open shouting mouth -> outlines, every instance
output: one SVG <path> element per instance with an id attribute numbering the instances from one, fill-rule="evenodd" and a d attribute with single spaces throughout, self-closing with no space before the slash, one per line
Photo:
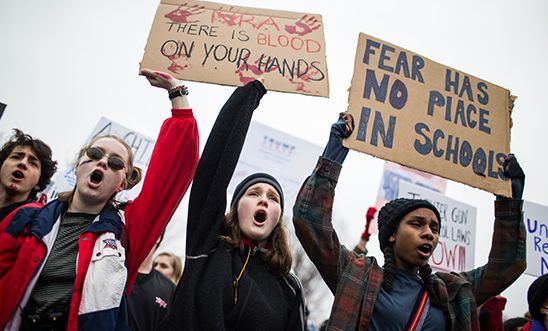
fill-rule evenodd
<path id="1" fill-rule="evenodd" d="M 267 214 L 265 210 L 257 210 L 254 216 L 254 221 L 259 225 L 261 225 L 265 223 L 266 222 Z"/>

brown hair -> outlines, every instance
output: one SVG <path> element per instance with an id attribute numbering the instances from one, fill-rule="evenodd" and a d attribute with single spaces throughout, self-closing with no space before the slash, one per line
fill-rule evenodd
<path id="1" fill-rule="evenodd" d="M 270 271 L 278 276 L 286 276 L 289 272 L 291 268 L 292 260 L 291 252 L 289 246 L 287 234 L 283 224 L 282 223 L 282 215 L 280 215 L 280 220 L 270 235 L 267 240 L 267 246 L 272 246 L 264 256 L 266 262 Z M 227 241 L 233 250 L 239 247 L 240 251 L 244 251 L 244 247 L 237 212 L 237 204 L 225 215 L 224 230 L 221 239 Z"/>
<path id="2" fill-rule="evenodd" d="M 171 252 L 162 252 L 156 256 L 155 260 L 160 256 L 166 256 L 170 258 L 171 258 L 172 263 L 171 264 L 173 269 L 172 280 L 177 284 L 182 274 L 182 262 L 181 258 L 177 255 Z"/>
<path id="3" fill-rule="evenodd" d="M 98 136 L 92 139 L 85 147 L 81 148 L 79 152 L 76 160 L 73 166 L 77 167 L 79 161 L 84 155 L 88 148 L 90 148 L 97 141 L 104 138 L 111 138 L 117 141 L 123 145 L 126 149 L 128 153 L 128 167 L 126 175 L 126 186 L 125 190 L 129 190 L 139 183 L 142 177 L 142 171 L 140 168 L 133 165 L 133 160 L 134 156 L 131 147 L 121 138 L 117 136 L 113 135 L 105 135 L 101 136 Z M 70 202 L 75 194 L 76 186 L 72 191 L 68 191 L 59 193 L 58 198 L 61 201 Z M 107 203 L 114 207 L 117 205 L 114 199 L 117 193 L 115 191 Z"/>
<path id="4" fill-rule="evenodd" d="M 28 199 L 35 199 L 38 192 L 43 190 L 49 183 L 51 178 L 57 170 L 57 162 L 52 160 L 52 152 L 50 147 L 41 140 L 36 139 L 29 135 L 18 129 L 13 129 L 14 133 L 10 139 L 0 149 L 0 167 L 11 153 L 16 146 L 28 146 L 35 153 L 39 160 L 41 165 L 41 173 L 37 184 L 40 188 L 36 191 L 33 187 L 28 196 Z"/>

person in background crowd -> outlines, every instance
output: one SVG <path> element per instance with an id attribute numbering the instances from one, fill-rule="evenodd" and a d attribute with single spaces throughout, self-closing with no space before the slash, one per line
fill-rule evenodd
<path id="1" fill-rule="evenodd" d="M 35 202 L 37 197 L 37 193 L 43 190 L 49 183 L 51 178 L 57 170 L 57 162 L 52 159 L 52 152 L 49 146 L 42 141 L 22 132 L 23 131 L 14 128 L 14 134 L 0 149 L 0 229 L 6 228 L 3 221 L 5 217 L 17 208 L 25 204 Z"/>
<path id="2" fill-rule="evenodd" d="M 198 160 L 199 143 L 197 126 L 186 97 L 187 89 L 169 74 L 142 69 L 141 73 L 153 86 L 168 90 L 172 105 L 172 117 L 164 122 L 155 145 L 141 192 L 135 200 L 127 202 L 122 210 L 115 198 L 118 192 L 130 189 L 141 180 L 141 170 L 133 165 L 133 151 L 125 141 L 115 136 L 103 136 L 95 138 L 80 151 L 75 164 L 76 184 L 73 191 L 60 194 L 58 198 L 43 207 L 23 208 L 6 221 L 10 223 L 0 237 L 0 329 L 13 330 L 118 330 L 127 328 L 126 296 L 130 291 L 140 266 L 171 218 L 191 182 Z"/>
<path id="3" fill-rule="evenodd" d="M 528 319 L 524 317 L 514 317 L 516 318 L 512 318 L 505 320 L 503 324 L 504 328 L 504 331 L 519 331 L 523 326 L 529 322 L 529 319 Z"/>
<path id="4" fill-rule="evenodd" d="M 300 282 L 290 273 L 291 255 L 285 230 L 282 224 L 282 217 L 284 209 L 283 191 L 280 184 L 273 176 L 263 173 L 252 174 L 238 184 L 232 197 L 229 213 L 225 215 L 227 189 L 238 161 L 250 123 L 253 112 L 266 91 L 260 81 L 253 81 L 242 87 L 238 87 L 223 107 L 211 131 L 196 172 L 190 196 L 187 230 L 185 269 L 177 288 L 171 311 L 161 324 L 159 330 L 262 330 L 298 330 L 303 331 L 306 325 L 304 317 L 304 303 Z"/>
<path id="5" fill-rule="evenodd" d="M 490 298 L 480 306 L 479 318 L 480 326 L 480 331 L 504 331 L 503 320 L 503 311 L 505 307 L 507 300 L 505 297 L 498 295 Z"/>
<path id="6" fill-rule="evenodd" d="M 163 233 L 138 269 L 138 273 L 131 292 L 128 297 L 128 318 L 129 326 L 132 331 L 143 331 L 154 330 L 162 319 L 167 315 L 168 310 L 171 306 L 172 299 L 175 289 L 175 284 L 167 277 L 159 271 L 153 268 L 153 256 L 160 244 L 163 238 Z"/>
<path id="7" fill-rule="evenodd" d="M 366 213 L 366 222 L 364 230 L 357 245 L 355 246 L 354 251 L 354 253 L 367 255 L 367 243 L 369 242 L 370 236 L 371 235 L 369 231 L 370 226 L 371 222 L 373 219 L 377 210 L 375 207 L 369 207 Z"/>
<path id="8" fill-rule="evenodd" d="M 160 272 L 166 277 L 171 280 L 175 284 L 177 284 L 181 276 L 183 267 L 182 263 L 181 258 L 173 253 L 169 252 L 163 252 L 158 254 L 154 260 L 153 265 L 156 270 Z"/>
<path id="9" fill-rule="evenodd" d="M 520 331 L 548 331 L 548 274 L 544 274 L 536 279 L 530 286 L 527 294 L 527 298 L 531 320 L 520 329 Z"/>
<path id="10" fill-rule="evenodd" d="M 438 243 L 441 220 L 438 210 L 427 200 L 397 199 L 389 202 L 379 211 L 378 221 L 380 249 L 384 254 L 384 266 L 380 268 L 374 257 L 369 257 L 347 250 L 339 241 L 331 221 L 335 187 L 348 149 L 342 146 L 342 140 L 350 135 L 354 127 L 351 115 L 341 114 L 338 121 L 332 126 L 328 143 L 312 174 L 306 180 L 302 186 L 293 209 L 293 219 L 297 237 L 335 297 L 327 330 L 475 330 L 480 330 L 477 307 L 491 297 L 497 295 L 515 281 L 525 269 L 525 230 L 522 218 L 522 195 L 525 176 L 514 155 L 507 156 L 504 166 L 505 175 L 512 181 L 512 199 L 499 197 L 495 200 L 495 222 L 492 246 L 488 263 L 484 266 L 470 271 L 458 273 L 432 273 L 428 261 Z"/>

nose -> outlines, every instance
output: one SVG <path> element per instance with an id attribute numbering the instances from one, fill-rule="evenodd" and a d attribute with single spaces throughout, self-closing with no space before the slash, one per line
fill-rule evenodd
<path id="1" fill-rule="evenodd" d="M 258 205 L 261 205 L 267 207 L 268 205 L 268 199 L 266 195 L 265 194 L 261 194 L 263 195 L 260 195 Z"/>
<path id="2" fill-rule="evenodd" d="M 423 228 L 425 229 L 422 234 L 422 237 L 427 239 L 431 241 L 433 241 L 435 237 L 434 238 L 434 233 L 433 233 L 431 228 L 427 226 Z"/>
<path id="3" fill-rule="evenodd" d="M 28 168 L 28 163 L 29 163 L 27 158 L 25 157 L 24 159 L 23 157 L 17 165 L 18 168 L 21 168 L 25 170 Z"/>
<path id="4" fill-rule="evenodd" d="M 108 164 L 108 157 L 109 156 L 105 155 L 100 159 L 98 161 L 98 165 L 106 169 Z"/>

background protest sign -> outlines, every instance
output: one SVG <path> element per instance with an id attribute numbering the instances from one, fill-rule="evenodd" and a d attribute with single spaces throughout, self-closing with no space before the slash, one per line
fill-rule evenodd
<path id="1" fill-rule="evenodd" d="M 476 237 L 476 208 L 427 189 L 402 181 L 400 181 L 399 188 L 399 197 L 414 199 L 425 199 L 429 201 L 438 209 L 441 219 L 441 223 L 438 246 L 430 259 L 429 263 L 434 270 L 450 272 L 451 271 L 458 272 L 474 269 L 474 261 Z"/>
<path id="2" fill-rule="evenodd" d="M 322 147 L 257 122 L 252 122 L 249 129 L 241 155 L 228 189 L 229 194 L 233 194 L 235 188 L 239 182 L 249 175 L 256 172 L 265 172 L 274 176 L 280 183 L 283 189 L 285 201 L 284 218 L 292 219 L 292 208 L 299 190 L 305 179 L 311 173 L 318 158 L 322 151 Z"/>
<path id="3" fill-rule="evenodd" d="M 5 110 L 5 108 L 8 106 L 5 104 L 0 102 L 0 119 L 1 119 Z"/>
<path id="4" fill-rule="evenodd" d="M 400 182 L 405 182 L 444 194 L 447 186 L 447 180 L 443 178 L 410 168 L 391 162 L 387 161 L 384 166 L 383 173 L 379 187 L 375 204 L 375 206 L 379 211 L 387 202 L 399 197 Z M 370 230 L 371 233 L 378 233 L 376 218 L 375 214 L 375 221 L 371 223 Z"/>
<path id="5" fill-rule="evenodd" d="M 524 201 L 523 210 L 524 219 L 527 235 L 527 267 L 524 273 L 537 277 L 548 273 L 548 207 L 527 201 Z"/>
<path id="6" fill-rule="evenodd" d="M 503 178 L 502 164 L 509 151 L 509 139 L 510 115 L 513 104 L 513 98 L 508 90 L 432 61 L 422 56 L 370 36 L 360 33 L 349 99 L 349 111 L 354 117 L 356 127 L 351 136 L 345 140 L 345 146 L 366 153 L 410 167 L 437 175 L 497 194 L 511 196 L 510 182 Z"/>
<path id="7" fill-rule="evenodd" d="M 106 118 L 101 117 L 98 123 L 95 127 L 86 141 L 81 146 L 87 145 L 91 140 L 98 136 L 111 135 L 115 135 L 125 140 L 133 150 L 134 156 L 134 165 L 143 170 L 143 178 L 148 167 L 155 142 L 156 141 L 140 133 L 123 126 Z M 52 181 L 44 191 L 48 197 L 48 201 L 56 198 L 59 192 L 69 191 L 73 189 L 76 182 L 76 177 L 74 171 L 74 165 L 72 164 L 63 172 L 57 172 Z M 142 187 L 143 181 L 142 179 L 137 185 L 130 190 L 126 191 L 121 191 L 116 198 L 122 201 L 133 199 L 138 195 Z M 75 158 L 78 151 L 74 152 Z"/>
<path id="8" fill-rule="evenodd" d="M 244 7 L 240 7 L 204 1 L 188 1 L 162 0 L 158 8 L 148 39 L 141 67 L 169 72 L 180 79 L 229 85 L 239 86 L 256 79 L 261 81 L 270 90 L 328 97 L 329 92 L 323 23 L 320 15 Z"/>

